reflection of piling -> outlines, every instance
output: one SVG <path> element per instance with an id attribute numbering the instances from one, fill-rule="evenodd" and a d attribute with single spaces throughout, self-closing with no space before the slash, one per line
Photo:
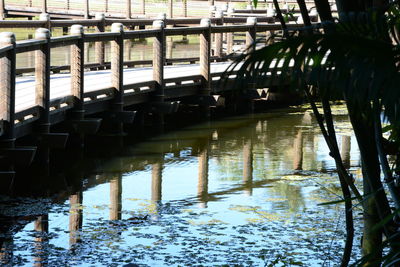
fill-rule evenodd
<path id="1" fill-rule="evenodd" d="M 46 214 L 47 215 L 42 215 L 38 217 L 34 223 L 34 230 L 39 233 L 37 233 L 38 235 L 35 239 L 35 251 L 34 266 L 46 266 L 47 264 L 47 253 L 44 252 L 48 238 L 45 236 L 48 231 L 49 227 L 48 222 L 48 215 Z"/>
<path id="2" fill-rule="evenodd" d="M 163 167 L 162 162 L 158 162 L 153 164 L 152 165 L 152 175 L 151 194 L 151 200 L 155 202 L 160 201 L 162 198 L 162 171 Z"/>
<path id="3" fill-rule="evenodd" d="M 79 232 L 80 228 L 81 230 L 83 217 L 81 205 L 82 205 L 82 192 L 77 192 L 76 194 L 69 196 L 70 208 L 69 223 L 70 239 L 69 241 L 70 247 L 79 242 L 80 242 Z"/>
<path id="4" fill-rule="evenodd" d="M 0 250 L 0 265 L 3 266 L 9 266 L 13 257 L 13 250 L 14 246 L 13 237 L 11 236 L 9 237 L 3 241 Z"/>
<path id="5" fill-rule="evenodd" d="M 248 195 L 252 195 L 252 190 L 253 170 L 253 148 L 252 141 L 253 140 L 249 139 L 245 141 L 243 148 L 243 182 L 245 186 L 245 193 Z"/>
<path id="6" fill-rule="evenodd" d="M 351 137 L 349 136 L 342 136 L 341 153 L 343 164 L 346 169 L 350 168 L 350 157 L 351 141 Z"/>
<path id="7" fill-rule="evenodd" d="M 122 199 L 122 179 L 121 175 L 116 176 L 118 177 L 113 178 L 110 182 L 110 213 L 109 218 L 110 216 L 110 220 L 119 220 L 121 219 Z"/>
<path id="8" fill-rule="evenodd" d="M 296 170 L 302 170 L 303 158 L 303 139 L 302 132 L 303 131 L 299 130 L 294 141 L 293 150 L 294 148 L 293 163 L 293 169 Z"/>
<path id="9" fill-rule="evenodd" d="M 198 159 L 198 197 L 201 202 L 201 207 L 205 208 L 208 198 L 208 170 L 209 166 L 208 161 L 209 159 L 207 146 L 206 148 L 202 150 L 199 154 Z"/>

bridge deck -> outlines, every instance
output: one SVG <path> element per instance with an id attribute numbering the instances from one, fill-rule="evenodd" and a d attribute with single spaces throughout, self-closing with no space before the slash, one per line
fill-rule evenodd
<path id="1" fill-rule="evenodd" d="M 35 75 L 28 75 L 26 76 L 17 77 L 16 82 L 16 112 L 24 110 L 35 105 Z M 111 70 L 101 70 L 97 71 L 86 71 L 84 77 L 84 92 L 91 92 L 111 87 Z M 53 99 L 70 95 L 71 93 L 71 73 L 66 73 L 64 74 L 52 74 L 50 78 L 50 98 Z M 152 67 L 144 67 L 140 68 L 130 68 L 124 69 L 123 78 L 124 85 L 153 81 L 153 71 Z M 164 75 L 165 79 L 186 77 L 200 75 L 200 69 L 199 64 L 181 64 L 183 65 L 165 66 L 164 71 Z M 231 63 L 227 62 L 211 63 L 211 73 L 214 74 L 223 72 Z"/>

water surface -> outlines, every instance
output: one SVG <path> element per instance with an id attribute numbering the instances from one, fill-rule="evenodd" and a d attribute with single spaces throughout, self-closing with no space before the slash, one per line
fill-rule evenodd
<path id="1" fill-rule="evenodd" d="M 270 265 L 334 266 L 339 263 L 344 242 L 343 205 L 319 206 L 320 203 L 340 199 L 340 188 L 334 169 L 334 163 L 328 155 L 325 143 L 310 112 L 291 109 L 260 114 L 246 115 L 198 124 L 163 134 L 132 145 L 114 146 L 113 153 L 104 151 L 111 156 L 86 153 L 63 178 L 53 178 L 46 183 L 52 193 L 56 184 L 60 189 L 46 198 L 25 198 L 13 199 L 2 197 L 2 214 L 7 222 L 18 221 L 2 234 L 4 240 L 1 256 L 2 263 L 25 266 L 45 264 L 52 266 L 120 266 L 130 263 L 146 266 L 231 265 L 258 266 Z M 338 139 L 347 165 L 357 178 L 359 171 L 359 158 L 347 119 L 338 107 L 335 118 L 338 131 Z"/>

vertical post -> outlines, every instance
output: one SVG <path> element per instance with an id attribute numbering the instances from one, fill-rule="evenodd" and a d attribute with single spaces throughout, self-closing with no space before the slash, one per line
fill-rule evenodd
<path id="1" fill-rule="evenodd" d="M 35 39 L 41 40 L 45 40 L 47 42 L 42 45 L 40 49 L 36 50 L 35 59 L 35 69 L 36 91 L 36 104 L 41 107 L 40 123 L 40 127 L 39 131 L 42 133 L 49 133 L 50 129 L 50 120 L 49 116 L 50 108 L 50 47 L 49 43 L 50 39 L 50 31 L 45 28 L 38 28 L 35 33 Z"/>
<path id="2" fill-rule="evenodd" d="M 346 135 L 342 136 L 341 153 L 341 155 L 344 167 L 348 169 L 349 167 L 350 169 L 350 159 L 351 141 L 351 137 L 349 136 L 344 136 Z"/>
<path id="3" fill-rule="evenodd" d="M 104 0 L 104 13 L 107 13 L 108 11 L 108 0 Z"/>
<path id="4" fill-rule="evenodd" d="M 78 192 L 75 194 L 70 196 L 69 199 L 70 205 L 69 224 L 69 228 L 70 236 L 69 241 L 70 247 L 79 242 L 80 241 L 79 232 L 80 228 L 81 230 L 83 219 L 83 214 L 81 206 L 82 204 L 82 192 Z"/>
<path id="5" fill-rule="evenodd" d="M 126 18 L 129 19 L 131 18 L 131 0 L 126 0 Z"/>
<path id="6" fill-rule="evenodd" d="M 142 0 L 141 3 L 141 14 L 144 15 L 146 14 L 145 1 L 146 0 Z"/>
<path id="7" fill-rule="evenodd" d="M 50 15 L 47 13 L 42 13 L 39 15 L 39 19 L 40 21 L 44 21 L 46 22 L 44 27 L 50 30 L 51 30 L 50 19 Z"/>
<path id="8" fill-rule="evenodd" d="M 122 23 L 113 23 L 111 27 L 111 31 L 119 34 L 111 44 L 111 84 L 115 89 L 115 93 L 114 100 L 112 106 L 112 110 L 117 112 L 123 111 L 124 102 L 123 79 L 123 70 L 124 48 L 124 29 Z M 117 123 L 114 130 L 119 133 L 122 133 L 123 129 L 123 123 Z"/>
<path id="9" fill-rule="evenodd" d="M 248 17 L 246 23 L 249 27 L 249 29 L 246 33 L 246 48 L 250 50 L 255 50 L 256 32 L 257 17 Z"/>
<path id="10" fill-rule="evenodd" d="M 77 115 L 77 119 L 83 119 L 84 113 L 83 106 L 84 102 L 84 42 L 83 37 L 84 39 L 84 33 L 82 25 L 75 24 L 71 26 L 71 35 L 75 35 L 80 37 L 75 44 L 71 45 L 71 93 L 74 97 L 74 108 Z"/>
<path id="11" fill-rule="evenodd" d="M 47 0 L 42 0 L 42 13 L 47 13 Z"/>
<path id="12" fill-rule="evenodd" d="M 95 43 L 95 57 L 96 63 L 97 63 L 102 66 L 104 66 L 105 60 L 105 47 L 104 42 L 100 41 L 99 41 Z M 105 30 L 105 17 L 104 13 L 97 13 L 95 17 L 99 21 L 96 27 L 96 31 L 99 32 L 104 32 Z"/>
<path id="13" fill-rule="evenodd" d="M 243 182 L 245 186 L 245 190 L 246 194 L 251 195 L 252 195 L 252 191 L 253 171 L 253 148 L 252 139 L 247 139 L 249 140 L 245 140 L 245 142 L 243 146 Z"/>
<path id="14" fill-rule="evenodd" d="M 2 32 L 0 35 L 0 46 L 13 46 L 13 49 L 7 52 L 7 56 L 1 59 L 0 70 L 1 79 L 0 88 L 0 99 L 1 103 L 0 110 L 0 118 L 5 121 L 4 134 L 1 141 L 0 145 L 1 147 L 12 148 L 14 147 L 15 139 L 15 92 L 16 58 L 16 54 L 15 47 L 16 43 L 15 34 L 11 32 Z"/>
<path id="15" fill-rule="evenodd" d="M 66 8 L 68 12 L 70 9 L 70 0 L 66 0 Z"/>
<path id="16" fill-rule="evenodd" d="M 233 51 L 233 34 L 234 33 L 230 32 L 228 33 L 227 34 L 227 47 L 226 52 L 227 54 L 231 54 Z M 235 9 L 233 8 L 229 8 L 228 13 L 228 17 L 233 17 L 234 12 L 235 14 Z"/>
<path id="17" fill-rule="evenodd" d="M 200 26 L 205 28 L 201 34 L 200 37 L 200 73 L 202 77 L 202 89 L 200 93 L 202 95 L 210 95 L 211 87 L 210 64 L 210 49 L 211 26 L 210 19 L 206 18 L 207 19 L 201 19 Z"/>
<path id="18" fill-rule="evenodd" d="M 302 170 L 303 158 L 303 139 L 302 132 L 303 131 L 299 130 L 294 141 L 293 150 L 294 148 L 293 170 Z"/>
<path id="19" fill-rule="evenodd" d="M 209 158 L 208 151 L 208 144 L 206 144 L 206 147 L 200 151 L 198 158 L 198 190 L 197 194 L 203 208 L 206 208 L 206 203 L 208 199 L 208 174 L 209 166 L 208 162 Z"/>
<path id="20" fill-rule="evenodd" d="M 5 12 L 6 14 L 5 7 L 5 0 L 0 0 L 0 20 L 4 20 L 5 18 Z"/>
<path id="21" fill-rule="evenodd" d="M 223 33 L 216 33 L 215 36 L 215 45 L 214 56 L 218 57 L 218 58 L 222 57 L 223 38 Z M 224 13 L 222 10 L 219 10 L 216 14 L 216 18 L 218 18 L 217 25 L 223 25 L 223 21 Z"/>
<path id="22" fill-rule="evenodd" d="M 110 182 L 110 212 L 109 219 L 112 220 L 119 220 L 121 219 L 121 215 L 122 203 L 121 204 L 122 198 L 122 183 L 121 178 L 122 178 L 120 174 L 118 174 L 117 177 L 113 178 Z"/>
<path id="23" fill-rule="evenodd" d="M 214 6 L 215 2 L 215 0 L 208 0 L 209 6 Z"/>
<path id="24" fill-rule="evenodd" d="M 164 28 L 165 26 L 164 21 L 160 20 L 153 21 L 153 28 L 159 30 L 159 33 L 155 37 L 153 43 L 153 78 L 156 84 L 155 97 L 155 102 L 159 103 L 164 102 L 164 75 L 165 53 L 165 41 L 166 43 L 165 36 Z M 164 123 L 163 114 L 158 114 L 159 125 L 163 125 Z"/>
<path id="25" fill-rule="evenodd" d="M 183 17 L 187 17 L 188 16 L 187 5 L 188 5 L 187 2 L 189 0 L 182 0 L 183 6 Z"/>
<path id="26" fill-rule="evenodd" d="M 84 16 L 85 19 L 89 19 L 90 16 L 89 15 L 90 11 L 89 6 L 89 0 L 85 0 L 85 3 Z"/>
<path id="27" fill-rule="evenodd" d="M 169 18 L 173 18 L 173 0 L 168 0 L 168 16 Z"/>
<path id="28" fill-rule="evenodd" d="M 34 230 L 36 231 L 35 244 L 34 249 L 35 247 L 35 256 L 34 258 L 35 266 L 46 266 L 48 262 L 48 254 L 44 252 L 47 247 L 48 243 L 48 237 L 45 235 L 48 233 L 49 229 L 48 214 L 43 214 L 45 215 L 41 215 L 35 220 L 34 225 Z"/>
<path id="29" fill-rule="evenodd" d="M 161 200 L 162 198 L 162 172 L 163 168 L 162 161 L 152 164 L 152 173 L 151 192 L 151 199 L 153 202 L 157 202 Z"/>

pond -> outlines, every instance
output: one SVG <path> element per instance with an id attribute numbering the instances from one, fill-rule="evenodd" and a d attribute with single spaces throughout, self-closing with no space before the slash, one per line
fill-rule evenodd
<path id="1" fill-rule="evenodd" d="M 0 262 L 4 265 L 27 266 L 37 265 L 62 266 L 170 266 L 232 265 L 255 266 L 335 266 L 339 264 L 344 243 L 344 214 L 342 205 L 319 205 L 325 202 L 340 199 L 341 192 L 333 161 L 310 111 L 302 107 L 225 118 L 184 127 L 131 144 L 113 145 L 115 153 L 104 148 L 101 154 L 85 152 L 83 156 L 76 155 L 75 161 L 68 172 L 53 175 L 49 178 L 28 176 L 21 192 L 40 192 L 41 197 L 30 197 L 25 193 L 14 192 L 12 196 L 1 196 L 2 244 Z M 355 141 L 343 106 L 336 106 L 335 119 L 339 141 L 346 165 L 358 180 L 360 161 Z M 360 251 L 354 251 L 353 259 L 359 256 Z"/>

